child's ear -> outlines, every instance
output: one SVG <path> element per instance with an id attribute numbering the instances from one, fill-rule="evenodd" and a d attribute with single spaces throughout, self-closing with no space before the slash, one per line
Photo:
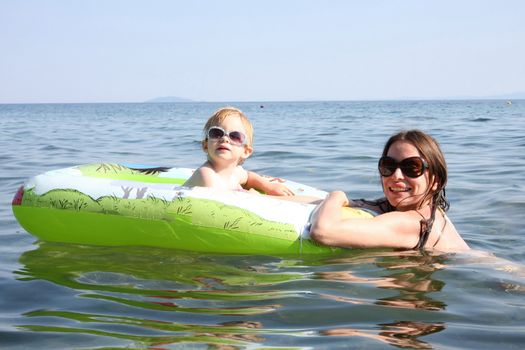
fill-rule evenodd
<path id="1" fill-rule="evenodd" d="M 250 146 L 246 145 L 245 144 L 243 153 L 241 157 L 243 161 L 244 160 L 247 159 L 253 152 L 253 148 Z"/>
<path id="2" fill-rule="evenodd" d="M 209 152 L 208 151 L 208 144 L 207 140 L 202 140 L 201 143 L 202 148 L 205 153 Z"/>

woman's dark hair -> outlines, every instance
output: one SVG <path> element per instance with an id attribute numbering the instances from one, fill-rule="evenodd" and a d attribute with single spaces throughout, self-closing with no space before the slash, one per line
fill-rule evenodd
<path id="1" fill-rule="evenodd" d="M 445 158 L 437 141 L 433 137 L 420 130 L 414 129 L 412 130 L 402 131 L 390 137 L 384 147 L 382 156 L 386 156 L 392 144 L 398 141 L 410 142 L 418 151 L 421 157 L 428 163 L 429 179 L 429 185 L 424 195 L 417 205 L 419 210 L 429 199 L 431 203 L 431 217 L 422 224 L 425 228 L 417 247 L 422 248 L 425 244 L 434 222 L 436 209 L 439 208 L 446 212 L 451 206 L 446 198 L 445 189 L 448 177 L 447 167 Z"/>

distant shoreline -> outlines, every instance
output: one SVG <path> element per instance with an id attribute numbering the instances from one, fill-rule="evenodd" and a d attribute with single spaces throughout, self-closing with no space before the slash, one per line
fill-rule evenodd
<path id="1" fill-rule="evenodd" d="M 194 104 L 203 103 L 239 104 L 254 103 L 258 104 L 275 103 L 319 103 L 323 102 L 336 103 L 351 102 L 355 103 L 374 102 L 454 102 L 477 101 L 501 101 L 510 104 L 520 101 L 524 101 L 525 97 L 523 98 L 482 98 L 448 99 L 379 99 L 375 100 L 371 99 L 355 100 L 272 100 L 232 101 L 199 101 L 189 100 L 168 102 L 170 101 L 150 101 L 150 100 L 142 102 L 133 101 L 105 102 L 0 102 L 0 105 L 39 105 L 68 104 L 149 104 L 161 104 L 196 103 Z"/>

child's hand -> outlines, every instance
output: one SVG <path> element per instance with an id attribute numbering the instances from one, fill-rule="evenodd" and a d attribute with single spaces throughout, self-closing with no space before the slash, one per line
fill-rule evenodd
<path id="1" fill-rule="evenodd" d="M 268 195 L 281 196 L 293 196 L 295 195 L 293 191 L 286 187 L 283 183 L 285 180 L 278 178 L 260 175 L 251 171 L 247 171 L 247 181 L 242 187 L 248 189 L 253 188 L 264 193 Z"/>
<path id="2" fill-rule="evenodd" d="M 293 196 L 295 195 L 293 191 L 288 188 L 283 184 L 284 180 L 276 178 L 272 178 L 269 182 L 268 186 L 265 192 L 266 192 L 267 195 L 286 196 Z"/>

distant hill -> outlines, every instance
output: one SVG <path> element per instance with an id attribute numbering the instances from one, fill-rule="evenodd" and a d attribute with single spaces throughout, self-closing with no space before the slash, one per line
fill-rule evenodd
<path id="1" fill-rule="evenodd" d="M 172 96 L 165 96 L 163 97 L 159 97 L 155 98 L 145 101 L 145 103 L 163 103 L 182 102 L 192 102 L 192 100 L 178 97 Z"/>

